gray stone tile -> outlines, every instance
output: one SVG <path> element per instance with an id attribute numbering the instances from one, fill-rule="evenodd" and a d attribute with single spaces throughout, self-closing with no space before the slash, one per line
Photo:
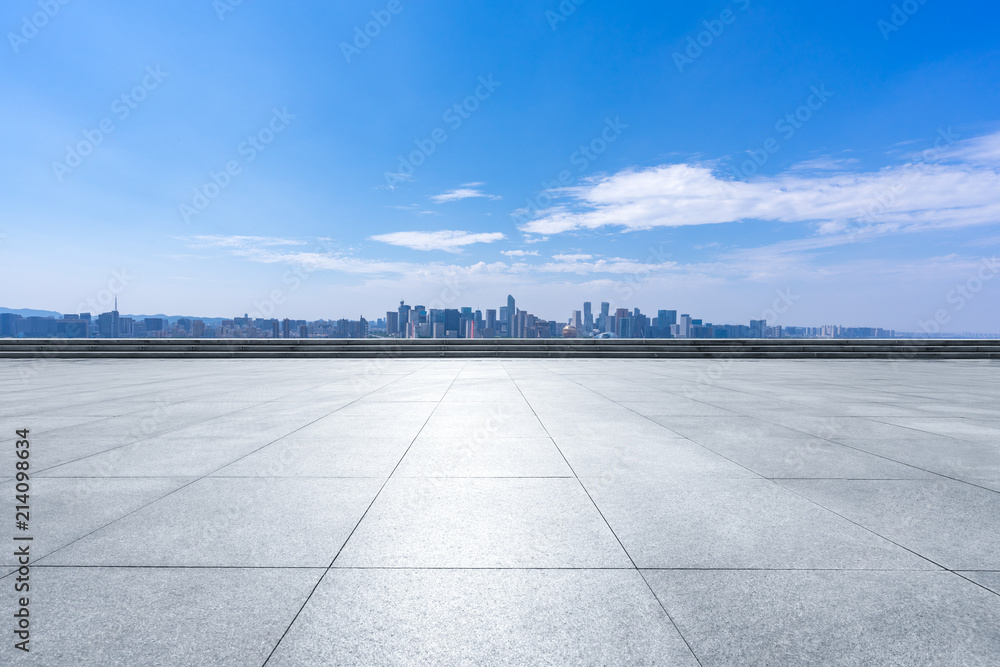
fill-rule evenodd
<path id="1" fill-rule="evenodd" d="M 995 593 L 1000 595 L 1000 571 L 962 571 L 958 573 Z"/>
<path id="2" fill-rule="evenodd" d="M 377 493 L 383 480 L 363 478 L 322 479 L 264 478 L 205 478 L 72 544 L 46 560 L 47 565 L 119 565 L 269 567 L 315 567 L 328 566 Z"/>
<path id="3" fill-rule="evenodd" d="M 66 666 L 147 665 L 230 665 L 238 667 L 263 663 L 323 572 L 318 569 L 71 568 L 35 567 L 31 573 L 31 597 L 32 631 L 29 655 L 14 649 L 10 640 L 0 643 L 0 663 L 10 665 Z M 0 604 L 5 620 L 14 614 L 14 595 L 4 595 Z"/>
<path id="4" fill-rule="evenodd" d="M 935 568 L 932 564 L 767 480 L 705 479 L 659 480 L 636 477 L 614 485 L 600 483 L 599 479 L 583 478 L 584 482 L 604 516 L 638 567 L 703 568 L 877 568 L 888 569 Z"/>
<path id="5" fill-rule="evenodd" d="M 935 480 L 777 480 L 780 484 L 883 536 L 949 569 L 1000 569 L 1000 494 L 960 482 L 939 478 Z"/>
<path id="6" fill-rule="evenodd" d="M 395 474 L 402 477 L 551 477 L 556 476 L 570 477 L 574 475 L 550 438 L 461 437 L 453 438 L 422 435 L 416 439 Z"/>
<path id="7" fill-rule="evenodd" d="M 857 666 L 878 665 L 908 667 L 914 665 L 995 665 L 1000 649 L 1000 598 L 948 572 L 780 571 L 647 571 L 645 575 L 703 665 L 806 665 L 811 664 Z"/>
<path id="8" fill-rule="evenodd" d="M 494 412 L 483 411 L 477 414 L 433 414 L 419 433 L 424 437 L 464 437 L 479 438 L 498 437 L 543 438 L 549 435 L 535 417 L 507 414 L 498 410 Z"/>
<path id="9" fill-rule="evenodd" d="M 44 476 L 71 477 L 99 477 L 103 476 L 126 477 L 199 477 L 218 469 L 260 447 L 265 444 L 256 439 L 247 437 L 209 438 L 180 436 L 168 434 L 110 450 L 73 462 L 50 468 L 44 472 Z"/>
<path id="10" fill-rule="evenodd" d="M 30 480 L 29 501 L 30 510 L 29 533 L 33 537 L 31 551 L 39 558 L 58 549 L 119 518 L 181 487 L 189 480 L 171 478 L 145 479 L 111 478 L 49 478 L 35 477 Z M 14 481 L 0 484 L 1 503 L 6 515 L 13 521 L 16 502 Z M 12 549 L 4 549 L 0 558 L 0 563 L 13 565 Z"/>
<path id="11" fill-rule="evenodd" d="M 629 570 L 334 570 L 326 576 L 276 651 L 269 665 L 345 664 L 561 664 L 698 665 L 693 656 L 637 572 Z"/>
<path id="12" fill-rule="evenodd" d="M 212 477 L 371 477 L 386 478 L 400 461 L 411 442 L 411 438 L 395 437 L 317 437 L 300 431 L 253 453 L 213 473 Z"/>
<path id="13" fill-rule="evenodd" d="M 842 478 L 865 479 L 909 479 L 934 478 L 934 474 L 823 439 L 765 438 L 728 438 L 718 437 L 707 439 L 696 437 L 695 442 L 706 440 L 705 445 L 715 452 L 742 465 L 767 478 Z"/>
<path id="14" fill-rule="evenodd" d="M 695 439 L 700 436 L 714 436 L 730 438 L 798 438 L 807 437 L 801 433 L 772 423 L 747 416 L 717 416 L 705 417 L 665 416 L 654 418 L 656 422 L 675 432 L 687 437 Z"/>
<path id="15" fill-rule="evenodd" d="M 882 421 L 924 432 L 932 433 L 975 442 L 995 444 L 1000 442 L 1000 425 L 992 421 L 981 421 L 970 418 L 930 417 L 923 418 L 903 417 L 884 417 Z"/>
<path id="16" fill-rule="evenodd" d="M 630 567 L 628 558 L 576 479 L 512 479 L 394 478 L 389 482 L 336 561 L 334 567 L 516 567 Z"/>
<path id="17" fill-rule="evenodd" d="M 592 478 L 599 478 L 607 483 L 627 485 L 632 478 L 639 477 L 666 480 L 679 477 L 745 479 L 759 478 L 757 474 L 689 440 L 673 437 L 672 433 L 667 434 L 672 437 L 644 438 L 576 438 L 556 436 L 555 440 L 578 476 Z"/>
<path id="18" fill-rule="evenodd" d="M 1000 479 L 1000 447 L 995 443 L 990 444 L 970 442 L 942 436 L 930 436 L 912 440 L 852 439 L 846 439 L 837 441 L 855 448 L 940 474 L 966 480 L 979 480 Z"/>

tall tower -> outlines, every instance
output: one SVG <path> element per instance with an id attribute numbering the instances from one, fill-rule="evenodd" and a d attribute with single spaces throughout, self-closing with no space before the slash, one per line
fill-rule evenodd
<path id="1" fill-rule="evenodd" d="M 507 300 L 507 323 L 508 337 L 512 338 L 516 337 L 515 322 L 515 301 L 513 295 L 508 295 Z"/>

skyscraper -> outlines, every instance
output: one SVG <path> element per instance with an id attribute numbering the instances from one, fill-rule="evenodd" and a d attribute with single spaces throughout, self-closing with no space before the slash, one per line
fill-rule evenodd
<path id="1" fill-rule="evenodd" d="M 507 335 L 512 338 L 517 337 L 517 333 L 515 327 L 515 317 L 516 313 L 514 296 L 508 294 L 507 301 Z"/>
<path id="2" fill-rule="evenodd" d="M 608 331 L 608 322 L 610 307 L 609 302 L 601 302 L 601 310 L 598 325 L 599 330 L 602 332 Z"/>
<path id="3" fill-rule="evenodd" d="M 584 330 L 588 333 L 593 330 L 593 322 L 591 302 L 587 301 L 583 303 L 583 324 Z"/>
<path id="4" fill-rule="evenodd" d="M 398 328 L 397 332 L 400 338 L 406 338 L 406 331 L 410 309 L 406 306 L 404 301 L 401 300 L 398 310 Z"/>
<path id="5" fill-rule="evenodd" d="M 98 320 L 98 335 L 102 338 L 118 338 L 120 334 L 119 323 L 119 314 L 117 306 L 117 295 L 114 304 L 114 310 L 110 312 L 100 314 Z"/>

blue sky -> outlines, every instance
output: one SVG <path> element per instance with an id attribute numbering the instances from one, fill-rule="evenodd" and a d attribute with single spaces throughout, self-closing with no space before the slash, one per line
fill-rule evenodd
<path id="1" fill-rule="evenodd" d="M 96 311 L 117 291 L 125 312 L 228 316 L 244 312 L 295 318 L 378 316 L 397 303 L 497 308 L 511 291 L 523 309 L 562 321 L 585 300 L 653 311 L 669 307 L 714 322 L 743 322 L 765 314 L 785 325 L 848 324 L 915 330 L 936 317 L 944 330 L 1000 331 L 1000 266 L 994 261 L 1000 241 L 1000 8 L 994 2 L 665 2 L 531 1 L 496 3 L 188 1 L 149 3 L 9 1 L 2 8 L 0 202 L 0 306 Z"/>

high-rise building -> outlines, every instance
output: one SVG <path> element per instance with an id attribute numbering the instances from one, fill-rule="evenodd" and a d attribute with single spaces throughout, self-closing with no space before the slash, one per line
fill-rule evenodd
<path id="1" fill-rule="evenodd" d="M 762 319 L 763 320 L 750 320 L 750 338 L 764 338 L 766 335 L 766 320 Z"/>
<path id="2" fill-rule="evenodd" d="M 497 315 L 497 311 L 494 309 L 486 309 L 485 327 L 495 331 L 496 327 Z"/>
<path id="3" fill-rule="evenodd" d="M 395 311 L 386 311 L 386 331 L 388 335 L 398 335 L 399 329 L 399 313 Z"/>
<path id="4" fill-rule="evenodd" d="M 444 309 L 444 337 L 458 337 L 460 328 L 460 311 L 457 309 Z"/>
<path id="5" fill-rule="evenodd" d="M 692 334 L 692 319 L 689 314 L 681 314 L 678 326 L 679 335 L 676 337 L 685 338 L 689 338 Z"/>
<path id="6" fill-rule="evenodd" d="M 120 336 L 119 319 L 119 313 L 117 307 L 117 297 L 115 297 L 114 311 L 100 314 L 98 318 L 98 335 L 102 338 L 116 338 Z"/>
<path id="7" fill-rule="evenodd" d="M 598 325 L 598 329 L 602 332 L 610 331 L 609 326 L 608 319 L 610 316 L 610 302 L 602 302 Z"/>
<path id="8" fill-rule="evenodd" d="M 517 337 L 514 319 L 516 315 L 515 301 L 513 295 L 508 295 L 507 300 L 507 310 L 506 315 L 508 337 Z"/>
<path id="9" fill-rule="evenodd" d="M 583 302 L 583 325 L 584 329 L 588 334 L 593 330 L 593 326 L 592 305 L 590 301 Z"/>
<path id="10" fill-rule="evenodd" d="M 20 315 L 13 313 L 2 313 L 0 316 L 0 337 L 17 337 L 17 321 L 21 319 Z"/>
<path id="11" fill-rule="evenodd" d="M 407 327 L 410 310 L 408 306 L 406 306 L 404 301 L 400 301 L 400 305 L 397 312 L 398 318 L 398 328 L 397 332 L 400 338 L 405 338 L 406 336 Z"/>

